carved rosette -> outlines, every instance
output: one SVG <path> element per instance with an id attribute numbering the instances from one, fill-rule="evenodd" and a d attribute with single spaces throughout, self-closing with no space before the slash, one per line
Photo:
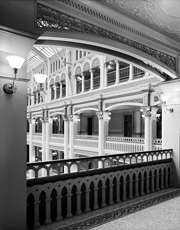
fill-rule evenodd
<path id="1" fill-rule="evenodd" d="M 148 54 L 156 59 L 160 61 L 169 67 L 174 70 L 176 70 L 176 58 L 172 56 L 165 53 L 159 51 L 151 47 L 149 47 L 136 41 L 130 39 L 102 28 L 86 22 L 84 21 L 68 15 L 56 10 L 50 8 L 41 4 L 38 4 L 37 11 L 37 26 L 41 28 L 50 28 L 54 29 L 78 31 L 79 32 L 91 34 L 97 36 L 103 37 L 119 42 L 134 48 Z"/>

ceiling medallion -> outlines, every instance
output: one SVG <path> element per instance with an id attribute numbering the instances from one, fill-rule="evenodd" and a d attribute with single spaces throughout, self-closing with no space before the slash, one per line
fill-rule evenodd
<path id="1" fill-rule="evenodd" d="M 116 4 L 121 8 L 141 19 L 148 21 L 149 23 L 157 25 L 158 28 L 163 30 L 168 33 L 174 34 L 178 36 L 180 39 L 180 29 L 175 29 L 171 28 L 168 24 L 164 24 L 158 20 L 157 22 L 154 18 L 155 14 L 156 12 L 157 14 L 158 9 L 160 9 L 162 13 L 163 13 L 168 16 L 174 18 L 180 18 L 180 14 L 172 13 L 165 9 L 164 2 L 166 1 L 162 0 L 142 0 L 142 3 L 145 2 L 144 4 L 134 5 L 135 6 L 128 5 L 129 3 L 128 1 L 116 0 L 106 0 L 107 3 L 112 4 Z"/>

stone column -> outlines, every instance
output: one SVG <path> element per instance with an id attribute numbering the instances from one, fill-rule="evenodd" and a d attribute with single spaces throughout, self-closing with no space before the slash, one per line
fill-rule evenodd
<path id="1" fill-rule="evenodd" d="M 84 85 L 85 87 L 84 82 L 84 74 L 82 72 L 82 91 L 80 92 L 84 92 L 84 87 L 85 89 Z"/>
<path id="2" fill-rule="evenodd" d="M 46 110 L 46 115 L 45 120 L 46 124 L 45 122 L 46 126 L 46 142 L 45 149 L 46 155 L 45 157 L 46 161 L 52 160 L 52 158 L 50 152 L 49 146 L 50 136 L 50 125 L 49 116 L 49 112 L 50 111 Z"/>
<path id="3" fill-rule="evenodd" d="M 104 86 L 105 88 L 108 84 L 107 75 L 107 64 L 105 62 L 104 67 Z"/>
<path id="4" fill-rule="evenodd" d="M 130 64 L 129 67 L 129 81 L 133 80 L 134 76 L 133 66 Z"/>
<path id="5" fill-rule="evenodd" d="M 51 72 L 51 67 L 50 60 L 48 57 L 47 62 L 47 73 L 48 71 L 47 76 L 48 74 L 47 83 L 48 83 L 47 86 L 47 101 L 50 101 L 51 96 L 50 93 L 51 93 L 50 90 L 51 92 L 50 87 L 49 77 Z"/>
<path id="6" fill-rule="evenodd" d="M 67 107 L 65 104 L 64 111 L 64 115 L 62 115 L 62 117 L 64 121 L 64 159 L 68 159 L 69 158 L 68 154 L 69 156 L 68 145 L 69 131 L 68 122 L 67 111 Z"/>
<path id="7" fill-rule="evenodd" d="M 150 111 L 145 111 L 144 114 L 145 130 L 144 134 L 145 132 L 144 140 L 145 144 L 144 149 L 145 151 L 149 151 L 150 149 L 150 128 L 151 122 L 150 118 L 151 120 L 151 115 Z"/>
<path id="8" fill-rule="evenodd" d="M 117 60 L 115 60 L 116 66 L 116 84 L 118 84 L 120 80 L 119 67 L 119 61 Z"/>
<path id="9" fill-rule="evenodd" d="M 45 112 L 43 109 L 42 115 L 43 113 L 42 118 L 42 161 L 45 161 L 46 160 L 45 155 L 46 157 L 45 148 L 46 134 L 46 129 L 45 116 Z"/>
<path id="10" fill-rule="evenodd" d="M 54 99 L 57 99 L 57 86 L 55 82 L 54 87 Z"/>
<path id="11" fill-rule="evenodd" d="M 60 98 L 62 98 L 62 82 L 60 80 Z"/>
<path id="12" fill-rule="evenodd" d="M 90 90 L 93 90 L 93 70 L 91 70 L 93 69 L 89 70 L 90 74 Z"/>
<path id="13" fill-rule="evenodd" d="M 74 95 L 77 94 L 77 79 L 75 75 L 74 78 Z"/>
<path id="14" fill-rule="evenodd" d="M 98 155 L 100 156 L 104 155 L 104 125 L 103 116 L 103 112 L 96 112 L 97 116 L 98 116 L 99 124 L 99 141 L 98 143 L 99 151 Z"/>
<path id="15" fill-rule="evenodd" d="M 30 163 L 33 162 L 33 120 L 31 116 L 32 116 L 30 112 L 29 125 L 29 161 Z"/>
<path id="16" fill-rule="evenodd" d="M 74 158 L 74 126 L 73 115 L 68 115 L 69 123 L 69 148 L 70 146 L 69 158 L 72 159 Z"/>
<path id="17" fill-rule="evenodd" d="M 157 118 L 156 116 L 158 108 L 156 107 L 151 107 L 151 111 L 150 126 L 150 149 L 151 151 L 154 150 L 154 140 L 156 137 L 156 126 Z"/>

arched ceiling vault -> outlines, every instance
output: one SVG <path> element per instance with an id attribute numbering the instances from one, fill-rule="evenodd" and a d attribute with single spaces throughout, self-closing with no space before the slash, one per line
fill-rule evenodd
<path id="1" fill-rule="evenodd" d="M 54 0 L 48 1 L 38 0 L 37 9 L 37 26 L 41 31 L 45 31 L 35 44 L 40 44 L 49 45 L 53 43 L 53 40 L 61 40 L 61 44 L 70 41 L 78 48 L 80 46 L 81 48 L 88 49 L 88 44 L 90 50 L 100 51 L 105 53 L 103 49 L 110 52 L 111 47 L 113 53 L 118 47 L 119 56 L 127 55 L 132 56 L 131 59 L 137 58 L 136 63 L 140 60 L 146 62 L 149 66 L 154 66 L 167 74 L 172 78 L 177 78 L 180 71 L 179 65 L 179 55 L 180 51 L 179 46 L 180 39 L 179 29 L 177 27 L 180 17 L 176 9 L 179 3 L 174 0 L 170 1 L 164 0 L 135 0 L 131 1 L 111 0 L 106 0 L 96 1 L 88 0 L 84 1 L 80 0 Z M 165 16 L 160 18 L 159 13 L 160 11 Z M 172 15 L 168 10 L 175 11 Z M 167 22 L 171 24 L 171 26 L 164 23 Z M 57 34 L 54 37 L 51 33 Z M 70 42 L 68 46 L 72 47 Z M 74 41 L 71 40 L 73 36 Z M 158 24 L 158 19 L 160 23 Z"/>
<path id="2" fill-rule="evenodd" d="M 89 41 L 86 40 L 87 44 L 86 43 L 76 42 L 73 38 L 73 41 L 67 41 L 67 39 L 58 41 L 56 38 L 47 36 L 47 40 L 46 41 L 46 36 L 43 36 L 42 39 L 36 40 L 38 41 L 34 44 L 37 46 L 41 46 L 41 47 L 45 46 L 56 47 L 67 47 L 88 50 L 113 56 L 124 61 L 128 63 L 132 63 L 136 66 L 140 68 L 145 71 L 149 71 L 149 72 L 162 80 L 165 80 L 165 78 L 161 72 L 156 69 L 158 69 L 167 74 L 172 78 L 177 78 L 177 76 L 176 72 L 167 67 L 162 65 L 159 61 L 158 65 L 156 60 L 156 63 L 152 58 L 149 60 L 145 58 L 144 59 L 145 61 L 146 59 L 148 63 L 152 63 L 151 64 L 147 64 L 143 61 L 142 56 L 134 55 L 130 52 L 126 52 L 121 49 L 111 45 L 107 46 L 101 43 L 95 43 L 91 45 L 90 46 Z"/>

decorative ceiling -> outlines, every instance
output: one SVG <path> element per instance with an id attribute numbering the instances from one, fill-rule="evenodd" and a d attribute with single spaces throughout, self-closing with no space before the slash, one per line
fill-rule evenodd
<path id="1" fill-rule="evenodd" d="M 42 47 L 37 46 L 33 46 L 33 47 L 30 52 L 28 56 L 28 70 L 30 70 L 37 66 L 38 65 L 43 62 L 48 58 L 52 56 L 61 50 L 61 48 Z"/>
<path id="2" fill-rule="evenodd" d="M 158 32 L 167 36 L 176 41 L 180 42 L 180 10 L 179 12 L 180 6 L 180 0 L 99 0 L 94 0 L 97 2 L 111 9 L 132 19 L 137 21 L 142 24 Z"/>

